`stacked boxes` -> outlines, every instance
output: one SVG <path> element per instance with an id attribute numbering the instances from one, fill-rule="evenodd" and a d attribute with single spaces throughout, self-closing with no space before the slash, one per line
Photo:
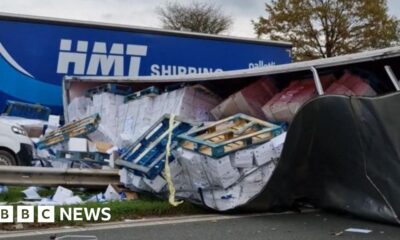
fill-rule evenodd
<path id="1" fill-rule="evenodd" d="M 196 121 L 209 121 L 213 119 L 210 112 L 221 100 L 218 96 L 214 95 L 202 86 L 197 85 L 182 88 L 155 96 L 146 96 L 124 103 L 124 97 L 122 96 L 107 92 L 102 92 L 93 94 L 92 99 L 82 97 L 73 99 L 68 107 L 69 120 L 75 120 L 98 112 L 102 120 L 97 131 L 89 136 L 92 139 L 111 143 L 116 146 L 120 147 L 124 147 L 132 143 L 142 135 L 155 122 L 166 113 L 178 115 L 185 119 Z"/>
<path id="2" fill-rule="evenodd" d="M 325 93 L 328 94 L 336 94 L 350 96 L 374 96 L 378 95 L 376 93 L 367 82 L 366 82 L 359 76 L 346 71 L 343 75 L 338 81 L 334 83 L 327 89 Z"/>
<path id="3" fill-rule="evenodd" d="M 209 92 L 201 86 L 194 86 L 192 87 L 186 87 L 173 91 L 164 93 L 154 97 L 144 97 L 125 103 L 119 107 L 118 124 L 118 128 L 119 138 L 117 142 L 117 146 L 126 146 L 127 143 L 132 143 L 148 130 L 150 126 L 166 113 L 177 115 L 184 119 L 195 121 L 209 121 L 213 119 L 209 111 L 220 102 L 220 98 Z"/>
<path id="4" fill-rule="evenodd" d="M 232 209 L 244 204 L 261 192 L 268 182 L 275 168 L 278 159 L 282 150 L 286 134 L 284 133 L 265 143 L 235 152 L 220 158 L 214 158 L 182 149 L 178 149 L 175 153 L 177 160 L 182 166 L 182 173 L 173 179 L 186 179 L 186 182 L 180 181 L 173 181 L 177 190 L 177 195 L 188 197 L 195 202 L 203 200 L 205 205 L 216 210 L 223 211 Z M 179 189 L 187 189 L 188 182 L 193 194 L 181 193 Z M 195 193 L 201 191 L 202 197 Z"/>
<path id="5" fill-rule="evenodd" d="M 167 181 L 165 180 L 164 163 L 168 160 L 170 167 L 170 175 L 176 191 L 176 197 L 186 199 L 198 203 L 202 203 L 211 208 L 221 211 L 232 209 L 244 204 L 258 194 L 267 184 L 282 150 L 282 146 L 286 135 L 282 131 L 280 127 L 242 114 L 240 114 L 203 126 L 194 126 L 190 123 L 176 119 L 171 122 L 170 116 L 165 115 L 154 124 L 133 144 L 123 151 L 116 164 L 124 169 L 120 173 L 122 183 L 127 187 L 137 191 L 147 191 L 164 197 L 167 193 Z M 228 148 L 233 146 L 229 144 L 240 145 L 235 139 L 243 140 L 247 136 L 246 144 L 231 151 L 227 151 L 220 154 L 212 154 L 194 149 L 185 147 L 185 142 L 181 139 L 188 139 L 187 135 L 195 134 L 198 138 L 202 138 L 217 142 Z M 172 155 L 166 160 L 167 137 L 171 133 L 171 145 Z M 262 139 L 254 142 L 250 138 Z M 218 136 L 225 133 L 223 140 Z M 232 131 L 233 135 L 227 132 Z"/>
<path id="6" fill-rule="evenodd" d="M 235 114 L 240 113 L 246 114 L 254 117 L 261 118 L 265 118 L 261 109 L 263 105 L 275 95 L 278 91 L 274 84 L 271 80 L 267 79 L 261 79 L 257 81 L 244 88 L 238 92 L 232 95 L 212 110 L 211 112 L 216 119 L 220 119 L 228 117 Z"/>
<path id="7" fill-rule="evenodd" d="M 262 107 L 262 111 L 263 111 L 267 120 L 274 122 L 284 121 L 285 122 L 291 122 L 295 114 L 302 105 L 306 102 L 312 98 L 317 95 L 313 79 L 307 79 L 309 80 L 292 81 L 289 86 L 275 96 Z M 321 76 L 321 83 L 324 88 L 328 87 L 334 80 L 334 76 L 332 75 Z"/>
<path id="8" fill-rule="evenodd" d="M 90 98 L 82 97 L 76 97 L 69 103 L 67 111 L 68 113 L 68 121 L 70 122 L 84 118 L 90 115 L 90 113 L 89 115 L 87 109 L 91 104 L 92 106 L 92 102 Z"/>
<path id="9" fill-rule="evenodd" d="M 219 211 L 223 211 L 233 209 L 246 203 L 259 194 L 267 184 L 274 170 L 282 149 L 286 134 L 283 133 L 262 144 L 248 146 L 247 148 L 236 151 L 221 157 L 211 157 L 205 154 L 195 152 L 178 147 L 172 151 L 172 160 L 170 160 L 170 172 L 173 183 L 176 190 L 176 197 L 198 203 L 204 204 L 209 207 Z M 124 153 L 116 163 L 124 168 L 120 171 L 121 182 L 126 187 L 136 191 L 147 191 L 164 197 L 167 193 L 167 183 L 164 177 L 163 172 L 159 172 L 155 175 L 151 176 L 142 171 L 139 166 L 127 162 L 129 160 Z M 163 155 L 159 149 L 157 149 L 158 156 L 153 149 L 156 146 L 152 134 L 156 134 L 153 129 L 163 129 L 154 127 L 138 139 L 139 148 L 134 147 L 135 154 L 140 157 L 153 156 L 152 159 L 147 159 L 147 165 L 154 166 L 153 162 L 159 161 L 158 155 Z M 141 150 L 141 147 L 147 145 L 153 150 Z M 139 162 L 136 158 L 131 163 Z M 146 140 L 142 143 L 140 139 Z M 123 163 L 123 158 L 126 163 Z"/>

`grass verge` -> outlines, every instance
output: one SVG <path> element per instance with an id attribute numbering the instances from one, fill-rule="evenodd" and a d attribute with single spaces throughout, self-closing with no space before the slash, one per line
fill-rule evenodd
<path id="1" fill-rule="evenodd" d="M 111 221 L 121 221 L 127 219 L 139 219 L 145 217 L 179 216 L 182 215 L 203 214 L 211 212 L 193 204 L 186 202 L 176 207 L 171 206 L 168 201 L 146 194 L 140 194 L 138 200 L 105 202 L 90 202 L 78 205 L 58 206 L 55 207 L 55 224 L 31 223 L 23 224 L 23 229 L 32 229 L 53 227 L 62 226 L 79 226 L 91 223 L 101 223 L 101 221 L 95 221 L 92 219 L 87 219 L 83 213 L 83 221 L 72 221 L 65 218 L 61 220 L 60 213 L 60 209 L 62 208 L 67 211 L 70 208 L 86 208 L 88 212 L 92 209 L 110 208 Z M 21 191 L 26 188 L 14 187 L 10 187 L 8 192 L 0 194 L 0 202 L 8 202 L 8 204 L 12 204 L 22 200 L 22 195 Z M 1 224 L 0 229 L 7 230 L 13 230 L 21 228 L 21 224 Z M 49 190 L 42 190 L 48 193 L 52 192 Z M 41 196 L 45 196 L 45 194 L 40 194 Z"/>

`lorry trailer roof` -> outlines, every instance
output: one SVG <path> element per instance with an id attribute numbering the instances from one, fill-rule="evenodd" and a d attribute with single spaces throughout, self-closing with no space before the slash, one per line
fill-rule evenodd
<path id="1" fill-rule="evenodd" d="M 218 35 L 199 33 L 184 31 L 171 30 L 167 30 L 159 28 L 136 26 L 124 24 L 107 23 L 103 22 L 82 20 L 78 20 L 58 18 L 39 16 L 16 14 L 0 12 L 0 20 L 9 20 L 25 22 L 49 23 L 53 24 L 66 25 L 80 27 L 87 27 L 103 29 L 109 29 L 126 31 L 131 32 L 150 33 L 154 33 L 166 35 L 176 35 L 182 37 L 189 37 L 210 39 L 217 40 L 227 41 L 244 42 L 248 42 L 254 44 L 269 45 L 273 45 L 289 47 L 293 45 L 289 42 L 279 41 L 263 40 L 254 38 L 236 37 L 224 35 Z"/>

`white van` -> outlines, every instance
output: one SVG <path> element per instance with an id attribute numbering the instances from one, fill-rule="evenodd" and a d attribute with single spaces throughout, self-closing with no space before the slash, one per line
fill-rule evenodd
<path id="1" fill-rule="evenodd" d="M 33 144 L 31 140 L 27 135 L 27 132 L 22 127 L 15 124 L 9 123 L 5 121 L 0 118 L 0 165 L 15 165 L 30 166 L 33 159 Z"/>

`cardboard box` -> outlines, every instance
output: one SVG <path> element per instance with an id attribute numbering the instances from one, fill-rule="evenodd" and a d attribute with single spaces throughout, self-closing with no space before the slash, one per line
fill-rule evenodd
<path id="1" fill-rule="evenodd" d="M 124 196 L 125 194 L 125 199 L 130 201 L 139 199 L 139 197 L 137 193 L 136 192 L 128 191 L 123 191 Z"/>
<path id="2" fill-rule="evenodd" d="M 158 175 L 155 179 L 151 180 L 147 178 L 143 178 L 143 180 L 149 188 L 150 187 L 154 192 L 159 193 L 160 193 L 162 189 L 166 186 L 167 183 L 165 179 Z"/>
<path id="3" fill-rule="evenodd" d="M 105 142 L 97 141 L 95 142 L 96 150 L 99 152 L 103 153 L 107 153 L 107 151 L 113 147 L 113 145 L 109 143 Z"/>
<path id="4" fill-rule="evenodd" d="M 118 188 L 113 186 L 114 185 L 109 184 L 104 194 L 104 196 L 105 200 L 110 201 L 115 201 L 120 200 L 119 190 Z"/>
<path id="5" fill-rule="evenodd" d="M 131 185 L 133 181 L 133 173 L 131 173 L 125 168 L 123 168 L 119 170 L 120 182 L 125 186 Z"/>
<path id="6" fill-rule="evenodd" d="M 184 172 L 180 172 L 182 173 L 176 176 L 172 179 L 173 181 L 176 192 L 176 197 L 178 197 L 186 199 L 199 199 L 200 201 L 200 197 L 194 196 L 198 193 L 192 188 L 190 180 Z"/>
<path id="7" fill-rule="evenodd" d="M 274 122 L 282 121 L 287 122 L 291 122 L 293 118 L 296 113 L 300 108 L 305 103 L 317 95 L 315 84 L 313 79 L 308 79 L 304 80 L 295 80 L 290 82 L 289 86 L 284 89 L 278 94 L 277 94 L 261 108 L 267 120 Z M 320 77 L 321 85 L 325 90 L 336 78 L 332 75 L 325 75 Z"/>
<path id="8" fill-rule="evenodd" d="M 253 198 L 262 191 L 263 188 L 266 184 L 264 182 L 260 181 L 261 182 L 256 182 L 252 183 L 248 182 L 241 182 L 240 187 L 241 185 L 241 193 L 237 202 L 238 205 L 241 205 L 246 203 Z"/>
<path id="9" fill-rule="evenodd" d="M 173 160 L 175 161 L 169 162 L 170 171 L 172 179 L 173 178 L 177 176 L 182 173 L 183 170 L 181 165 L 180 164 L 177 160 Z"/>
<path id="10" fill-rule="evenodd" d="M 83 203 L 82 199 L 78 196 L 71 196 L 73 197 L 69 197 L 63 200 L 62 204 L 65 205 L 74 205 L 81 204 Z"/>
<path id="11" fill-rule="evenodd" d="M 130 173 L 131 177 L 131 186 L 129 186 L 129 188 L 133 188 L 136 191 L 151 191 L 152 189 L 148 186 L 144 180 L 144 177 L 142 177 L 135 175 L 132 173 Z"/>
<path id="12" fill-rule="evenodd" d="M 250 183 L 254 183 L 263 181 L 263 173 L 261 168 L 257 168 L 259 169 L 254 170 L 247 174 L 246 175 L 243 179 L 244 182 Z"/>
<path id="13" fill-rule="evenodd" d="M 206 160 L 205 156 L 192 152 L 187 150 L 179 149 L 178 154 L 178 160 L 182 167 L 185 175 L 187 176 L 187 179 L 190 179 L 190 184 L 194 190 L 195 189 L 202 188 L 202 189 L 211 187 L 210 183 L 208 180 L 209 178 L 206 172 Z"/>
<path id="14" fill-rule="evenodd" d="M 231 153 L 232 159 L 231 158 L 233 167 L 240 168 L 251 168 L 253 165 L 254 159 L 253 152 L 254 150 L 250 148 L 251 149 L 246 149 L 238 151 L 232 154 Z"/>
<path id="15" fill-rule="evenodd" d="M 218 186 L 223 188 L 224 189 L 230 186 L 236 182 L 240 177 L 240 174 L 237 168 L 234 168 L 231 163 L 229 155 L 218 159 L 215 159 L 210 157 L 206 157 L 206 161 L 207 167 L 205 170 L 206 174 L 208 175 L 211 182 L 210 184 L 213 186 Z"/>
<path id="16" fill-rule="evenodd" d="M 88 111 L 92 106 L 93 104 L 90 98 L 82 97 L 76 97 L 69 103 L 67 108 L 68 114 L 68 120 L 69 122 L 80 119 L 85 118 L 83 117 L 88 116 Z"/>
<path id="17" fill-rule="evenodd" d="M 52 200 L 59 203 L 63 203 L 65 199 L 72 197 L 73 197 L 73 192 L 70 190 L 61 186 L 58 186 L 56 191 L 52 198 Z"/>
<path id="18" fill-rule="evenodd" d="M 269 162 L 275 158 L 278 157 L 274 149 L 274 147 L 273 145 L 270 141 L 260 145 L 254 149 L 254 156 L 255 162 L 257 166 L 261 166 Z"/>
<path id="19" fill-rule="evenodd" d="M 234 186 L 227 189 L 226 189 L 207 191 L 203 192 L 204 203 L 208 206 L 215 209 L 222 211 L 224 211 L 235 208 L 238 204 L 238 200 L 240 196 L 241 188 L 238 184 Z"/>
<path id="20" fill-rule="evenodd" d="M 334 94 L 350 96 L 376 96 L 377 94 L 373 88 L 363 79 L 359 76 L 346 71 L 338 81 L 330 86 L 326 91 L 326 94 Z"/>
<path id="21" fill-rule="evenodd" d="M 235 114 L 241 112 L 234 99 L 234 96 L 230 96 L 220 104 L 213 109 L 212 108 L 211 113 L 215 118 L 216 119 L 222 119 L 228 116 L 234 115 Z"/>
<path id="22" fill-rule="evenodd" d="M 68 150 L 70 151 L 87 152 L 88 150 L 88 140 L 85 138 L 70 138 L 68 142 Z"/>
<path id="23" fill-rule="evenodd" d="M 342 84 L 338 83 L 333 83 L 325 92 L 325 94 L 326 94 L 345 95 L 346 96 L 353 96 L 356 94 Z"/>
<path id="24" fill-rule="evenodd" d="M 303 87 L 298 94 L 294 95 L 290 102 L 288 103 L 288 107 L 291 114 L 294 116 L 301 106 L 309 100 L 316 96 L 317 96 L 316 90 L 314 86 L 312 85 L 308 85 Z"/>
<path id="25" fill-rule="evenodd" d="M 237 113 L 243 113 L 255 117 L 263 119 L 264 115 L 262 110 L 262 106 L 270 100 L 277 92 L 276 88 L 271 80 L 263 78 L 251 84 L 239 91 L 229 97 L 220 104 L 211 110 L 211 114 L 217 119 L 220 119 L 228 117 Z"/>
<path id="26" fill-rule="evenodd" d="M 266 166 L 262 168 L 263 174 L 263 182 L 267 183 L 271 177 L 273 173 L 274 172 L 276 167 L 276 163 L 273 161 L 272 161 L 266 165 Z"/>
<path id="27" fill-rule="evenodd" d="M 278 156 L 279 157 L 283 149 L 284 144 L 286 137 L 286 132 L 283 133 L 275 137 L 270 140 L 271 144 L 272 144 L 275 151 Z"/>

